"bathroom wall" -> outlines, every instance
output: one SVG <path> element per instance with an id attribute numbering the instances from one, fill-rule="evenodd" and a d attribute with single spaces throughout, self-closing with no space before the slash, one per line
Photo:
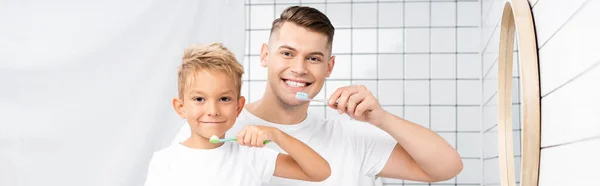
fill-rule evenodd
<path id="1" fill-rule="evenodd" d="M 431 185 L 481 185 L 481 140 L 480 109 L 481 97 L 479 41 L 480 3 L 476 0 L 461 0 L 457 1 L 439 0 L 428 1 L 418 0 L 363 0 L 359 1 L 341 0 L 284 0 L 247 0 L 246 5 L 248 46 L 244 63 L 248 73 L 244 78 L 243 93 L 249 98 L 249 102 L 255 101 L 262 96 L 266 82 L 266 69 L 261 67 L 258 54 L 262 43 L 267 42 L 271 22 L 288 6 L 301 4 L 314 7 L 326 13 L 336 28 L 333 50 L 337 60 L 331 77 L 327 80 L 324 88 L 316 98 L 326 98 L 338 87 L 354 84 L 362 84 L 368 87 L 379 100 L 385 109 L 407 119 L 418 123 L 437 132 L 459 151 L 463 159 L 465 169 L 456 178 Z M 345 117 L 321 104 L 315 103 L 310 106 L 310 113 L 330 118 Z M 382 179 L 384 185 L 429 185 L 424 183 L 390 179 Z"/>
<path id="2" fill-rule="evenodd" d="M 556 185 L 593 185 L 598 184 L 597 169 L 600 165 L 600 149 L 600 119 L 598 115 L 600 108 L 600 87 L 598 81 L 600 77 L 600 47 L 599 43 L 600 23 L 598 19 L 600 15 L 600 1 L 594 0 L 529 0 L 535 23 L 539 56 L 542 101 L 541 152 L 539 186 Z M 493 128 L 497 123 L 496 97 L 497 91 L 497 67 L 499 36 L 499 25 L 505 0 L 481 0 L 481 33 L 482 43 L 481 47 L 483 64 L 482 69 L 483 114 L 484 146 L 484 185 L 497 185 L 499 179 L 497 156 L 496 134 Z M 513 90 L 513 100 L 519 96 Z M 514 101 L 514 108 L 518 107 L 518 101 Z M 513 116 L 518 116 L 517 112 L 513 111 Z M 515 126 L 519 125 L 518 121 L 514 121 Z M 513 85 L 518 77 L 514 77 Z"/>

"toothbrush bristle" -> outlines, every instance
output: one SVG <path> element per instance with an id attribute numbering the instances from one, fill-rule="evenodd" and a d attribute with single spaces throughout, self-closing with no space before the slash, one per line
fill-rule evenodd
<path id="1" fill-rule="evenodd" d="M 209 140 L 209 142 L 214 144 L 219 143 L 219 138 L 217 136 L 213 135 Z"/>
<path id="2" fill-rule="evenodd" d="M 296 98 L 300 100 L 309 100 L 308 95 L 307 93 L 301 92 L 297 92 L 296 94 Z"/>

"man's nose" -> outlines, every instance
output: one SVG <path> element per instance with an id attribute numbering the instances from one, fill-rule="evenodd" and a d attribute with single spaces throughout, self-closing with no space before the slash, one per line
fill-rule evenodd
<path id="1" fill-rule="evenodd" d="M 297 75 L 303 75 L 307 73 L 306 63 L 305 62 L 304 58 L 301 57 L 297 59 L 294 59 L 292 63 L 290 65 L 292 66 L 290 67 L 292 72 Z"/>

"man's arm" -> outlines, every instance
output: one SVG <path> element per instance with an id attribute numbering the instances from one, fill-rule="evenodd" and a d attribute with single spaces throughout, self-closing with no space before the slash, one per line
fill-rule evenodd
<path id="1" fill-rule="evenodd" d="M 377 175 L 383 177 L 428 182 L 437 182 L 450 179 L 458 174 L 462 169 L 462 162 L 458 153 L 442 138 L 434 132 L 409 121 L 400 118 L 384 110 L 380 105 L 377 99 L 363 86 L 355 85 L 340 88 L 332 94 L 328 101 L 328 105 L 332 108 L 336 109 L 341 113 L 346 113 L 352 118 L 361 121 L 370 123 L 386 132 L 395 139 L 397 143 L 381 172 Z"/>
<path id="2" fill-rule="evenodd" d="M 321 156 L 311 148 L 302 142 L 275 128 L 264 126 L 250 126 L 243 129 L 238 135 L 238 144 L 254 147 L 265 147 L 264 140 L 270 139 L 288 154 L 279 154 L 276 160 L 274 175 L 279 177 L 291 179 L 318 182 L 325 180 L 330 176 L 331 170 L 328 162 Z"/>
<path id="3" fill-rule="evenodd" d="M 447 180 L 456 176 L 463 169 L 461 158 L 454 148 L 435 132 L 386 112 L 381 124 L 374 124 L 392 136 L 398 143 L 394 148 L 389 159 L 378 176 L 409 180 L 428 182 L 437 182 Z"/>

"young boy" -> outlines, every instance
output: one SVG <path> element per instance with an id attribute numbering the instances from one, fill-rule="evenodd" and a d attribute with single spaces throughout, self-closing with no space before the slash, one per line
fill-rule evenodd
<path id="1" fill-rule="evenodd" d="M 241 77 L 244 72 L 243 68 L 236 60 L 233 54 L 219 43 L 208 45 L 194 45 L 184 51 L 183 63 L 178 70 L 178 84 L 179 96 L 172 100 L 173 107 L 179 116 L 187 120 L 191 131 L 191 136 L 186 140 L 159 151 L 155 153 L 150 163 L 145 186 L 166 185 L 175 185 L 179 186 L 192 185 L 222 185 L 233 186 L 238 185 L 251 186 L 269 182 L 273 175 L 286 178 L 318 182 L 325 180 L 330 176 L 330 168 L 328 162 L 312 149 L 298 140 L 275 128 L 264 126 L 247 126 L 237 134 L 237 143 L 229 142 L 213 144 L 208 141 L 214 135 L 224 138 L 227 131 L 233 126 L 245 103 L 245 98 L 240 95 L 241 87 Z M 281 154 L 267 148 L 263 148 L 265 140 L 271 140 L 289 154 Z"/>

